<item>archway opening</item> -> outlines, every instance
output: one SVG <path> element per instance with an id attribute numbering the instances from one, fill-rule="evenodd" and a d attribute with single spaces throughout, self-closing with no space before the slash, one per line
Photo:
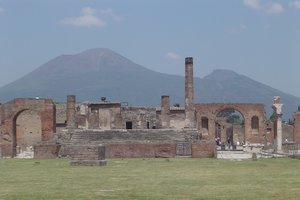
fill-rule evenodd
<path id="1" fill-rule="evenodd" d="M 239 146 L 244 144 L 245 142 L 245 128 L 244 124 L 245 120 L 244 117 L 241 112 L 233 108 L 227 108 L 218 112 L 216 116 L 215 125 L 215 136 L 216 140 L 219 140 L 221 144 L 227 144 Z"/>
<path id="2" fill-rule="evenodd" d="M 33 157 L 33 146 L 42 140 L 42 125 L 41 118 L 37 112 L 32 110 L 23 110 L 18 113 L 14 118 L 13 123 L 13 153 L 14 157 L 24 158 Z"/>

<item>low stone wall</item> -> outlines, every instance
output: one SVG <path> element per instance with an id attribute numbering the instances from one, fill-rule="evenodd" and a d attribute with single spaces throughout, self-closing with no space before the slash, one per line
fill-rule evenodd
<path id="1" fill-rule="evenodd" d="M 153 157 L 175 157 L 176 153 L 176 144 L 107 144 L 106 147 L 106 157 L 109 158 L 135 158 L 146 157 L 144 158 Z"/>
<path id="2" fill-rule="evenodd" d="M 216 149 L 215 144 L 211 143 L 192 143 L 191 147 L 192 149 L 192 158 L 200 158 L 211 157 L 215 157 L 216 155 Z"/>
<path id="3" fill-rule="evenodd" d="M 72 160 L 98 160 L 98 146 L 96 145 L 74 145 L 76 146 L 72 146 L 72 151 L 71 156 L 70 154 Z"/>
<path id="4" fill-rule="evenodd" d="M 1 154 L 0 152 L 0 158 L 11 157 L 12 153 L 12 145 L 10 144 L 1 144 L 0 147 Z"/>
<path id="5" fill-rule="evenodd" d="M 105 148 L 105 158 L 135 158 L 166 157 L 176 157 L 176 143 L 172 144 L 104 144 Z M 62 145 L 59 155 L 63 157 L 70 157 L 77 160 L 82 159 L 96 159 L 97 155 L 97 145 Z"/>
<path id="6" fill-rule="evenodd" d="M 74 166 L 105 166 L 107 163 L 105 159 L 105 146 L 101 145 L 75 145 L 77 146 L 73 146 L 73 149 L 71 159 L 72 157 L 70 164 Z"/>
<path id="7" fill-rule="evenodd" d="M 158 143 L 162 144 L 180 142 L 187 142 L 191 141 L 200 140 L 199 130 L 195 129 L 181 129 L 177 130 L 171 129 L 128 129 L 98 130 L 94 130 L 70 129 L 56 135 L 58 143 L 64 144 L 65 143 L 81 145 L 88 144 L 94 145 L 101 144 L 116 144 L 116 143 L 120 144 L 129 143 L 134 144 L 141 143 L 139 144 L 152 143 L 156 144 Z"/>
<path id="8" fill-rule="evenodd" d="M 50 159 L 57 158 L 60 146 L 56 144 L 37 144 L 39 145 L 34 145 L 34 158 L 37 159 Z"/>

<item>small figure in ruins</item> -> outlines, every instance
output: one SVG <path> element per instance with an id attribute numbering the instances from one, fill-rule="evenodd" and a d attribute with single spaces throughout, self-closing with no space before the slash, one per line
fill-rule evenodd
<path id="1" fill-rule="evenodd" d="M 228 147 L 229 150 L 231 146 L 231 141 L 229 136 L 227 139 Z"/>

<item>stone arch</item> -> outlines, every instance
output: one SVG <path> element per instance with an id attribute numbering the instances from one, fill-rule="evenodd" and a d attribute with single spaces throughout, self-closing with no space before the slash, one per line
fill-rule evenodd
<path id="1" fill-rule="evenodd" d="M 17 120 L 21 113 L 30 110 L 35 112 L 39 117 L 41 121 L 41 132 L 40 139 L 41 137 L 41 142 L 46 141 L 52 141 L 53 137 L 56 130 L 56 111 L 54 102 L 50 99 L 28 99 L 18 98 L 20 99 L 15 99 L 4 104 L 0 105 L 0 114 L 2 121 L 0 125 L 0 145 L 2 152 L 2 156 L 7 157 L 12 157 L 16 156 L 16 151 L 17 137 L 16 139 Z"/>
<path id="2" fill-rule="evenodd" d="M 23 153 L 27 154 L 31 152 L 33 153 L 33 148 L 32 148 L 34 145 L 42 140 L 41 131 L 42 131 L 41 122 L 41 117 L 36 110 L 24 109 L 16 113 L 16 114 L 13 118 L 13 155 L 16 156 Z"/>
<path id="3" fill-rule="evenodd" d="M 264 141 L 263 134 L 264 136 L 265 126 L 264 122 L 265 116 L 264 104 L 239 103 L 214 103 L 210 104 L 195 104 L 196 113 L 197 127 L 199 129 L 201 128 L 200 123 L 201 125 L 201 118 L 206 117 L 210 120 L 208 125 L 209 129 L 207 139 L 214 140 L 215 138 L 215 134 L 217 118 L 217 114 L 221 111 L 227 109 L 233 109 L 239 112 L 243 116 L 244 120 L 245 142 L 254 143 L 263 143 Z M 254 135 L 251 126 L 251 118 L 256 115 L 259 119 L 259 130 Z"/>
<path id="4" fill-rule="evenodd" d="M 245 142 L 245 130 L 244 123 L 245 119 L 244 114 L 239 110 L 241 109 L 231 105 L 223 107 L 222 107 L 216 110 L 215 121 L 216 126 L 215 129 L 215 136 L 216 138 L 220 138 L 221 143 L 228 143 L 229 140 L 231 144 L 244 144 Z"/>

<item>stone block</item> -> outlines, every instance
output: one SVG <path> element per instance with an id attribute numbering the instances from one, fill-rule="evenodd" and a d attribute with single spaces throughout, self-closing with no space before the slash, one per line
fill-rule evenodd
<path id="1" fill-rule="evenodd" d="M 53 159 L 58 157 L 58 153 L 59 151 L 60 145 L 54 144 L 37 144 L 39 145 L 34 145 L 34 159 Z"/>
<path id="2" fill-rule="evenodd" d="M 192 157 L 195 158 L 214 157 L 215 157 L 216 151 L 215 144 L 213 143 L 193 143 L 192 146 Z"/>

